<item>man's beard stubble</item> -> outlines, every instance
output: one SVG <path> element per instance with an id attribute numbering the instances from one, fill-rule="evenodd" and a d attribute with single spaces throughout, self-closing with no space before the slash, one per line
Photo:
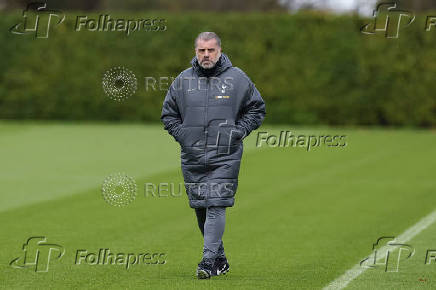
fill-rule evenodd
<path id="1" fill-rule="evenodd" d="M 214 62 L 210 59 L 208 59 L 208 64 L 206 65 L 204 65 L 204 59 L 203 62 L 199 64 L 201 65 L 200 66 L 204 69 L 209 69 L 214 68 L 216 64 L 220 58 L 221 56 L 221 52 L 218 56 L 216 61 Z"/>

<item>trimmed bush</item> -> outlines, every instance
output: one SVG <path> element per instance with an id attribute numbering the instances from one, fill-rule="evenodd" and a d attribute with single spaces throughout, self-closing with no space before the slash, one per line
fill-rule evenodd
<path id="1" fill-rule="evenodd" d="M 97 19 L 99 14 L 67 13 L 65 23 L 51 27 L 49 39 L 35 39 L 33 35 L 15 35 L 4 29 L 0 34 L 0 68 L 0 118 L 13 119 L 100 120 L 159 121 L 162 102 L 167 91 L 146 87 L 145 78 L 163 79 L 174 77 L 189 66 L 194 53 L 193 40 L 200 31 L 215 31 L 221 36 L 223 48 L 234 64 L 244 70 L 256 84 L 267 104 L 267 123 L 354 125 L 436 126 L 436 61 L 436 31 L 425 32 L 425 16 L 419 16 L 412 25 L 401 30 L 399 39 L 387 39 L 382 35 L 363 35 L 359 28 L 369 21 L 356 16 L 300 13 L 293 15 L 282 14 L 192 13 L 180 15 L 158 12 L 111 14 L 112 19 L 141 19 L 154 18 L 165 19 L 166 30 L 157 32 L 135 31 L 128 36 L 123 32 L 105 32 L 75 31 L 76 17 L 82 15 Z M 134 72 L 139 83 L 135 95 L 121 103 L 110 100 L 102 90 L 102 78 L 105 72 L 114 66 L 123 66 Z M 0 14 L 1 27 L 11 27 L 22 20 L 21 11 Z"/>

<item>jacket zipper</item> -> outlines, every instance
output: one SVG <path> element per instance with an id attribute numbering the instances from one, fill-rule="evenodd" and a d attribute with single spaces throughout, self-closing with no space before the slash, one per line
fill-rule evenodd
<path id="1" fill-rule="evenodd" d="M 205 139 L 206 137 L 205 144 L 205 160 L 206 180 L 207 187 L 206 192 L 206 207 L 208 207 L 208 202 L 209 184 L 207 183 L 208 179 L 208 175 L 209 175 L 207 168 L 207 152 L 208 132 L 208 110 L 209 90 L 209 77 L 207 77 L 207 81 L 206 86 L 207 86 L 206 91 L 206 97 L 205 116 Z"/>

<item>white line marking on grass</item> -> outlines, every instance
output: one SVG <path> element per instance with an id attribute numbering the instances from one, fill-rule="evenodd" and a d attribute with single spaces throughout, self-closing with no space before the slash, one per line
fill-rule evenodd
<path id="1" fill-rule="evenodd" d="M 433 224 L 436 220 L 436 210 L 431 213 L 422 219 L 417 223 L 398 236 L 394 241 L 400 243 L 405 243 L 409 241 L 428 227 Z M 363 267 L 358 263 L 339 277 L 333 281 L 327 286 L 323 288 L 324 290 L 333 289 L 342 289 L 346 287 L 351 281 L 355 279 L 367 270 L 368 268 Z M 392 246 L 387 245 L 377 250 L 379 256 L 378 260 L 385 258 L 385 254 L 389 247 L 392 251 Z"/>

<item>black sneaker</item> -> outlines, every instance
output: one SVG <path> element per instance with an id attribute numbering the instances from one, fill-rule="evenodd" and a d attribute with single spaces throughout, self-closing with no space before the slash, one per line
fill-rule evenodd
<path id="1" fill-rule="evenodd" d="M 229 271 L 230 267 L 228 262 L 226 258 L 224 257 L 219 257 L 215 259 L 214 268 L 214 275 L 218 276 L 220 275 L 224 275 Z"/>
<path id="2" fill-rule="evenodd" d="M 203 259 L 198 265 L 197 272 L 196 272 L 198 280 L 199 279 L 208 279 L 212 276 L 213 268 L 213 260 L 211 259 Z"/>

